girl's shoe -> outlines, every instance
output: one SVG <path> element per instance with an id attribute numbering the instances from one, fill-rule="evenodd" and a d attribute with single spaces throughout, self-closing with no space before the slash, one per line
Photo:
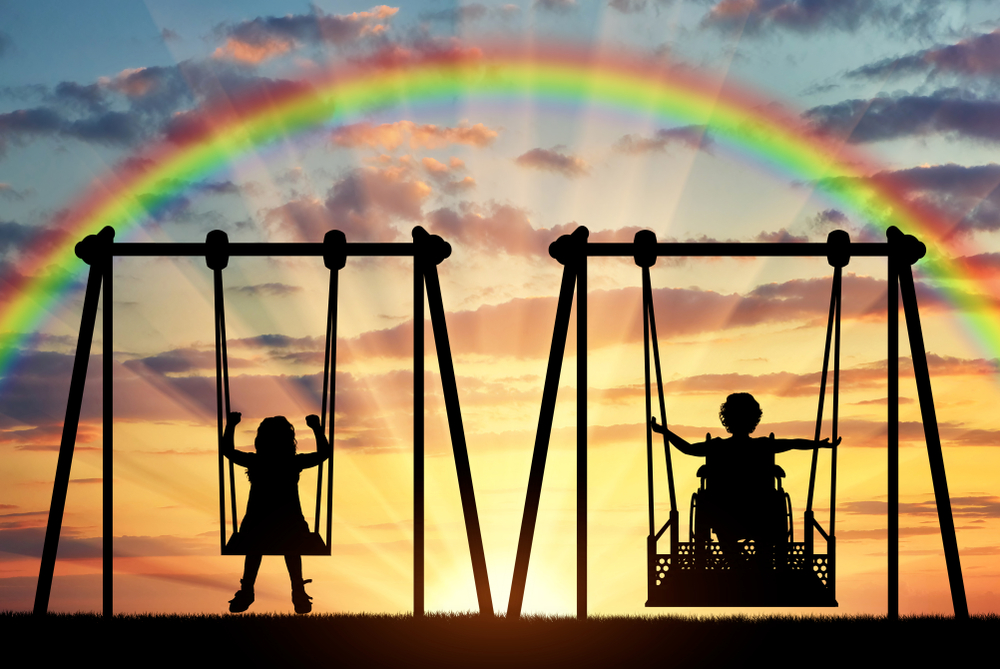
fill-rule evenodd
<path id="1" fill-rule="evenodd" d="M 229 601 L 229 611 L 232 613 L 241 613 L 246 611 L 254 601 L 255 597 L 253 589 L 248 589 L 243 586 L 243 582 L 241 579 L 241 589 L 235 593 L 234 598 Z"/>
<path id="2" fill-rule="evenodd" d="M 294 609 L 297 614 L 303 614 L 310 613 L 312 609 L 312 597 L 307 594 L 304 589 L 304 585 L 312 582 L 311 579 L 305 579 L 297 586 L 292 589 L 292 600 L 294 605 Z"/>

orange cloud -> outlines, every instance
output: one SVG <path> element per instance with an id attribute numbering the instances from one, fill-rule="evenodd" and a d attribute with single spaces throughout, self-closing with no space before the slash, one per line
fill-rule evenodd
<path id="1" fill-rule="evenodd" d="M 273 17 L 261 17 L 224 27 L 223 31 L 227 38 L 224 46 L 217 49 L 213 54 L 214 58 L 255 64 L 283 54 L 304 44 L 332 44 L 338 46 L 346 46 L 368 36 L 379 36 L 389 27 L 383 22 L 396 14 L 399 9 L 381 5 L 370 10 L 343 15 L 328 15 L 317 9 L 308 14 Z"/>
<path id="2" fill-rule="evenodd" d="M 479 123 L 474 125 L 464 124 L 454 127 L 442 127 L 431 124 L 418 125 L 411 121 L 404 121 L 374 126 L 368 123 L 359 123 L 341 127 L 334 131 L 332 138 L 333 143 L 338 146 L 352 148 L 362 146 L 395 150 L 406 143 L 411 149 L 424 148 L 434 149 L 453 144 L 462 144 L 481 148 L 492 144 L 498 136 L 499 132 Z"/>
<path id="3" fill-rule="evenodd" d="M 547 171 L 555 172 L 571 178 L 589 174 L 591 168 L 582 158 L 562 153 L 559 146 L 552 149 L 545 149 L 539 148 L 533 149 L 519 156 L 515 161 L 520 166 Z"/>
<path id="4" fill-rule="evenodd" d="M 274 38 L 262 42 L 254 43 L 245 42 L 230 36 L 223 47 L 218 47 L 213 53 L 212 57 L 216 59 L 234 60 L 245 63 L 255 64 L 283 54 L 291 50 L 295 44 L 290 40 L 285 40 Z"/>

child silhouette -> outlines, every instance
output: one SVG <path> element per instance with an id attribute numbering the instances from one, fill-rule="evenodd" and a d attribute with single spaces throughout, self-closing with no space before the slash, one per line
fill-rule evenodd
<path id="1" fill-rule="evenodd" d="M 313 431 L 317 445 L 316 453 L 296 454 L 295 429 L 284 416 L 266 417 L 258 428 L 254 444 L 255 454 L 236 450 L 234 443 L 235 426 L 241 421 L 241 412 L 230 412 L 223 439 L 223 453 L 234 463 L 247 468 L 247 475 L 251 483 L 246 512 L 238 534 L 230 545 L 232 549 L 245 554 L 245 564 L 241 587 L 230 602 L 230 613 L 245 612 L 254 601 L 254 586 L 263 554 L 283 554 L 292 586 L 292 599 L 296 613 L 309 613 L 312 608 L 311 597 L 306 594 L 303 586 L 312 580 L 303 580 L 301 555 L 314 539 L 304 518 L 298 494 L 298 481 L 301 470 L 319 465 L 332 455 L 332 449 L 322 430 L 318 415 L 306 416 L 306 423 Z"/>
<path id="2" fill-rule="evenodd" d="M 772 547 L 783 540 L 784 527 L 778 522 L 783 519 L 768 513 L 774 493 L 775 454 L 795 449 L 800 450 L 831 447 L 829 439 L 818 441 L 806 439 L 776 439 L 772 432 L 768 437 L 751 438 L 763 414 L 758 403 L 750 393 L 735 393 L 729 395 L 720 408 L 719 416 L 723 425 L 732 436 L 727 438 L 712 438 L 710 432 L 703 443 L 692 445 L 651 418 L 651 429 L 661 434 L 683 453 L 706 459 L 711 497 L 707 510 L 712 520 L 711 525 L 726 556 L 737 556 L 741 554 L 738 544 L 739 539 L 753 539 L 763 563 L 769 562 Z"/>

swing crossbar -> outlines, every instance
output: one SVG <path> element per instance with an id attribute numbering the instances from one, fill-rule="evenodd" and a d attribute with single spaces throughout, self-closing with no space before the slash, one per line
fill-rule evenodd
<path id="1" fill-rule="evenodd" d="M 655 251 L 656 257 L 823 257 L 828 255 L 832 249 L 840 249 L 840 245 L 821 242 L 787 243 L 776 242 L 658 242 L 654 244 L 641 245 L 642 250 L 651 254 Z M 578 252 L 585 252 L 588 257 L 631 257 L 635 255 L 637 247 L 636 242 L 589 242 L 581 246 Z M 883 242 L 850 242 L 850 253 L 852 257 L 888 257 L 890 244 Z"/>
<path id="2" fill-rule="evenodd" d="M 219 247 L 205 242 L 117 242 L 111 244 L 111 255 L 115 257 L 205 257 L 208 253 L 220 251 Z M 329 247 L 320 242 L 228 242 L 224 247 L 226 254 L 232 257 L 299 257 L 322 256 L 329 251 Z M 378 256 L 411 257 L 415 255 L 415 244 L 411 242 L 346 242 L 338 247 L 339 251 L 349 256 Z"/>

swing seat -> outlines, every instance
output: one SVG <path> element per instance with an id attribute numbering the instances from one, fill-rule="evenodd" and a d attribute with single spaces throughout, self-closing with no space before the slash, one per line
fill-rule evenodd
<path id="1" fill-rule="evenodd" d="M 827 555 L 806 556 L 805 543 L 794 543 L 790 495 L 782 489 L 781 479 L 786 475 L 780 466 L 774 465 L 775 488 L 762 498 L 763 508 L 749 509 L 755 516 L 742 515 L 736 520 L 722 520 L 732 502 L 725 493 L 711 489 L 711 472 L 706 464 L 697 471 L 702 487 L 692 495 L 690 522 L 690 541 L 678 544 L 676 554 L 651 554 L 648 607 L 723 606 L 803 606 L 816 607 L 837 606 L 829 576 Z M 714 527 L 727 522 L 735 540 L 738 555 L 727 555 L 721 543 L 712 539 Z M 764 523 L 769 525 L 773 543 L 766 548 L 758 538 L 769 533 Z"/>
<path id="2" fill-rule="evenodd" d="M 331 554 L 330 547 L 326 545 L 319 533 L 311 532 L 294 541 L 282 542 L 273 542 L 269 545 L 264 542 L 250 542 L 245 535 L 235 531 L 230 537 L 222 551 L 222 555 L 318 555 L 327 556 Z"/>

